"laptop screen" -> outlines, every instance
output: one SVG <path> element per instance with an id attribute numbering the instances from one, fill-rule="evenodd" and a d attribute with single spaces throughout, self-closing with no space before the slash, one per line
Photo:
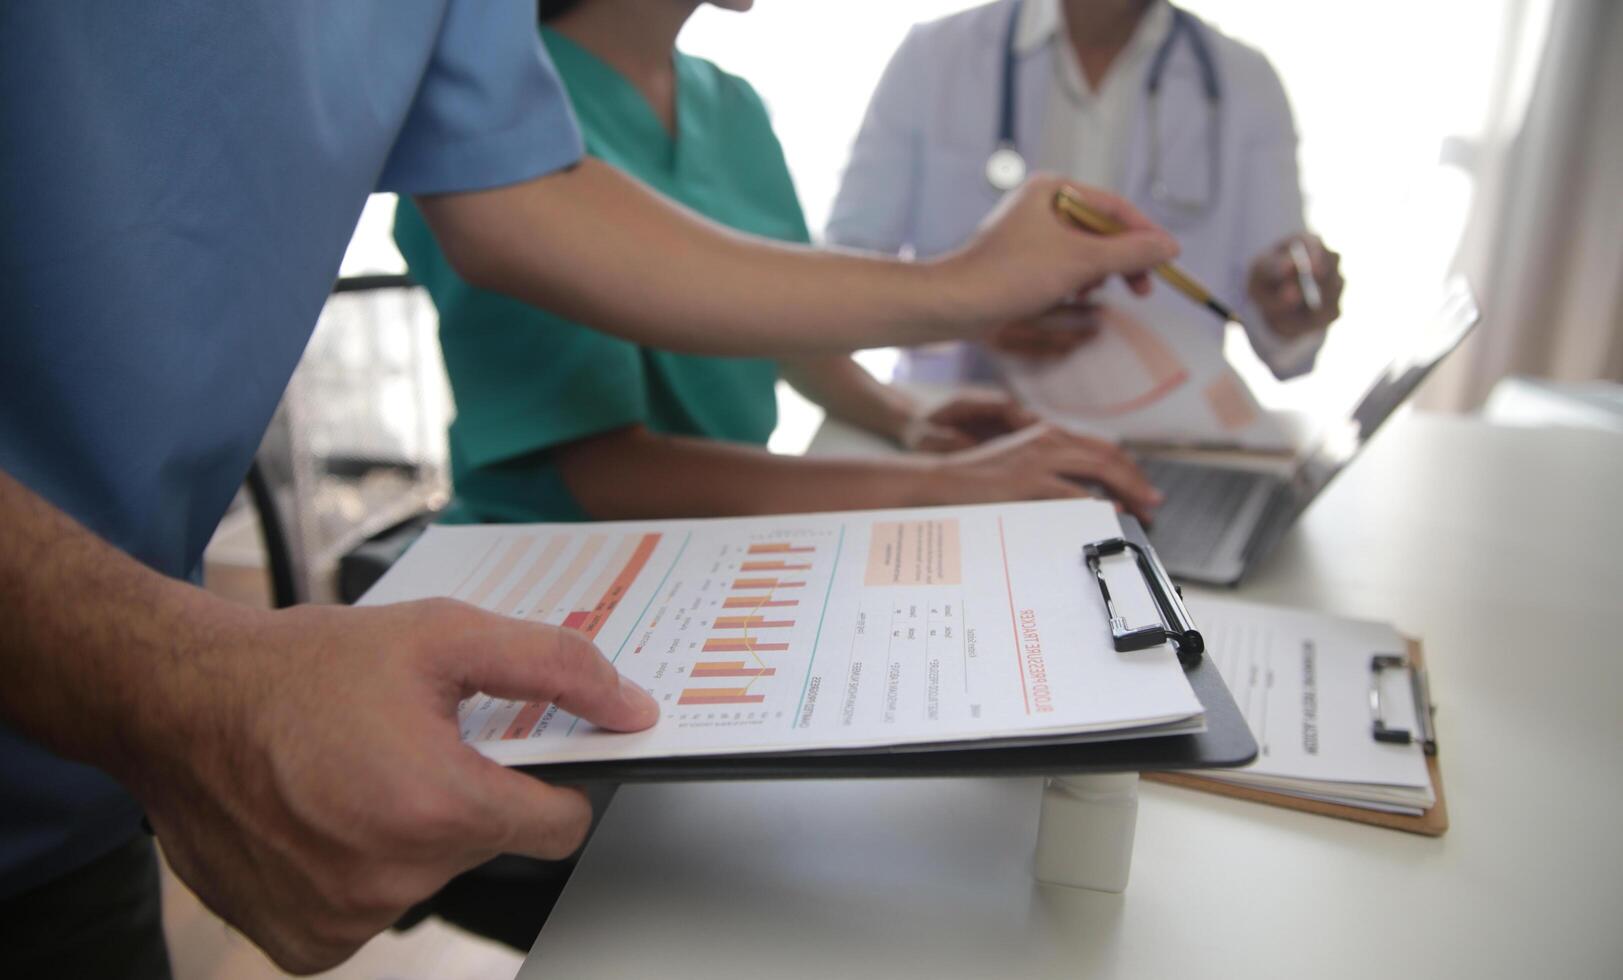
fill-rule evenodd
<path id="1" fill-rule="evenodd" d="M 1393 361 L 1384 369 L 1353 410 L 1350 417 L 1327 427 L 1304 457 L 1293 482 L 1298 508 L 1303 507 L 1362 449 L 1376 430 L 1409 398 L 1429 374 L 1455 348 L 1479 321 L 1479 312 L 1471 287 L 1462 275 L 1449 279 L 1441 307 L 1425 328 L 1413 334 Z"/>

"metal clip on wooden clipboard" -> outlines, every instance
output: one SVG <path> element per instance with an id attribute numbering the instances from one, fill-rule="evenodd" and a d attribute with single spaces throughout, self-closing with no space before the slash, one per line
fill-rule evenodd
<path id="1" fill-rule="evenodd" d="M 1428 676 L 1425 667 L 1413 663 L 1409 657 L 1397 654 L 1375 654 L 1371 659 L 1369 700 L 1372 719 L 1372 734 L 1377 741 L 1404 744 L 1419 741 L 1426 755 L 1436 755 L 1437 749 L 1433 720 L 1435 709 L 1431 701 Z M 1408 668 L 1416 719 L 1417 737 L 1408 730 L 1388 726 L 1384 719 L 1381 685 L 1382 674 L 1385 670 Z"/>
<path id="2" fill-rule="evenodd" d="M 1123 537 L 1116 537 L 1083 545 L 1084 560 L 1094 575 L 1109 619 L 1115 649 L 1119 652 L 1140 650 L 1171 642 L 1180 662 L 1186 667 L 1199 663 L 1204 650 L 1204 640 L 1193 623 L 1183 603 L 1181 591 L 1173 582 L 1152 548 L 1143 547 Z M 1127 552 L 1131 554 L 1159 613 L 1160 623 L 1132 628 L 1118 612 L 1102 569 L 1102 559 Z"/>

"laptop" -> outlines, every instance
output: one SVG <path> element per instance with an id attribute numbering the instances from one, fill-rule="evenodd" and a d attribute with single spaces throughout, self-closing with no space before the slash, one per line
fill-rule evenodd
<path id="1" fill-rule="evenodd" d="M 1479 320 L 1478 307 L 1467 280 L 1454 276 L 1445 287 L 1445 300 L 1431 324 L 1405 345 L 1409 348 L 1392 361 L 1347 418 L 1327 427 L 1286 476 L 1218 464 L 1166 459 L 1145 459 L 1143 470 L 1166 497 L 1148 534 L 1169 573 L 1196 584 L 1233 585 L 1266 556 L 1324 488 L 1361 451 L 1377 428 L 1401 406 L 1440 362 L 1453 351 Z"/>

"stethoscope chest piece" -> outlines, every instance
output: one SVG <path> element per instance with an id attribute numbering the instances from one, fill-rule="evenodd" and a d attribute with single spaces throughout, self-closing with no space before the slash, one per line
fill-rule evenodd
<path id="1" fill-rule="evenodd" d="M 1211 211 L 1219 185 L 1220 148 L 1217 118 L 1222 96 L 1215 60 L 1191 15 L 1173 6 L 1171 27 L 1151 59 L 1145 84 L 1150 133 L 1149 190 L 1153 201 L 1181 217 L 1198 217 Z M 1160 107 L 1161 85 L 1166 65 L 1180 36 L 1184 38 L 1198 69 L 1201 86 L 1208 108 L 1208 167 L 1203 195 L 1180 193 L 1163 172 Z M 994 189 L 1004 193 L 1017 187 L 1027 176 L 1027 162 L 1016 147 L 1015 129 L 1016 85 L 1016 35 L 1023 0 L 1010 3 L 1002 61 L 997 146 L 986 162 L 985 177 Z"/>
<path id="2" fill-rule="evenodd" d="M 1024 158 L 1012 144 L 1002 142 L 988 158 L 986 165 L 986 177 L 991 186 L 999 191 L 1008 192 L 1019 186 L 1027 175 L 1027 166 Z"/>

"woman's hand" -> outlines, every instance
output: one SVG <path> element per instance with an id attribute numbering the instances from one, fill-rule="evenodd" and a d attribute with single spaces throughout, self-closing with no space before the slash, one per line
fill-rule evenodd
<path id="1" fill-rule="evenodd" d="M 1083 301 L 1061 305 L 1037 317 L 1007 323 L 987 336 L 985 343 L 993 350 L 1036 362 L 1052 361 L 1066 356 L 1095 337 L 1099 330 L 1099 305 Z"/>
<path id="2" fill-rule="evenodd" d="M 928 412 L 916 414 L 905 423 L 896 441 L 907 450 L 942 453 L 966 449 L 1030 426 L 1037 421 L 1037 417 L 1008 396 L 1000 393 L 968 391 L 957 394 L 946 403 Z"/>
<path id="3" fill-rule="evenodd" d="M 1248 277 L 1248 294 L 1274 332 L 1284 339 L 1294 339 L 1314 331 L 1326 328 L 1340 316 L 1340 300 L 1345 284 L 1339 270 L 1340 255 L 1328 249 L 1317 235 L 1303 235 L 1286 238 L 1253 262 Z M 1304 274 L 1312 280 L 1312 287 L 1317 293 L 1317 305 L 1311 304 L 1301 285 Z M 1292 253 L 1293 246 L 1298 244 L 1307 257 L 1307 269 L 1299 269 Z"/>
<path id="4" fill-rule="evenodd" d="M 940 505 L 1105 496 L 1113 499 L 1124 509 L 1145 520 L 1164 499 L 1128 454 L 1116 445 L 1100 439 L 1076 435 L 1041 422 L 971 449 L 952 453 L 938 460 L 929 472 L 929 502 Z"/>
<path id="5" fill-rule="evenodd" d="M 1033 319 L 1118 275 L 1137 294 L 1150 292 L 1149 270 L 1175 258 L 1179 250 L 1175 240 L 1125 200 L 1108 192 L 1074 184 L 1052 175 L 1038 173 L 1005 197 L 966 244 L 953 253 L 919 265 L 934 270 L 945 287 L 956 291 L 955 310 L 981 322 L 981 331 L 1009 322 Z M 1122 233 L 1105 236 L 1079 230 L 1063 221 L 1054 211 L 1053 200 L 1063 187 L 1123 227 Z"/>

